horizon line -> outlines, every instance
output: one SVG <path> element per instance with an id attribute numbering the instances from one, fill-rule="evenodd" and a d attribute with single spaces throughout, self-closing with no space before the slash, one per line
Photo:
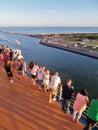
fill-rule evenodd
<path id="1" fill-rule="evenodd" d="M 98 27 L 98 26 L 0 26 L 1 27 Z"/>

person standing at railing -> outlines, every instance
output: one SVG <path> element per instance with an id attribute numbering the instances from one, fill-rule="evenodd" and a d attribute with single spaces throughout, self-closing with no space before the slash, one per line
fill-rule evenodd
<path id="1" fill-rule="evenodd" d="M 57 88 L 60 83 L 61 85 L 61 78 L 59 77 L 59 73 L 58 72 L 54 72 L 56 73 L 52 76 L 51 77 L 50 83 L 49 86 L 49 92 L 50 90 L 49 97 L 49 103 L 51 103 L 51 102 L 56 100 L 57 92 Z"/>
<path id="2" fill-rule="evenodd" d="M 89 109 L 87 113 L 87 126 L 82 130 L 90 130 L 95 126 L 98 124 L 98 98 L 96 99 L 92 99 L 92 101 Z"/>
<path id="3" fill-rule="evenodd" d="M 72 117 L 73 122 L 78 122 L 81 116 L 83 111 L 85 110 L 87 105 L 89 101 L 88 97 L 88 93 L 86 89 L 83 89 L 79 92 L 78 93 L 76 97 L 75 101 L 73 105 L 73 111 L 74 109 Z"/>
<path id="4" fill-rule="evenodd" d="M 51 77 L 50 72 L 50 70 L 46 70 L 45 74 L 44 75 L 43 81 L 44 93 L 48 93 L 47 92 L 49 89 L 50 77 Z"/>
<path id="5" fill-rule="evenodd" d="M 45 73 L 45 67 L 39 67 L 39 70 L 38 71 L 36 83 L 39 85 L 39 89 L 42 89 L 42 85 Z"/>
<path id="6" fill-rule="evenodd" d="M 32 85 L 36 84 L 37 76 L 37 74 L 39 70 L 39 64 L 36 62 L 33 67 L 31 71 L 32 78 L 31 82 L 32 80 Z"/>
<path id="7" fill-rule="evenodd" d="M 20 58 L 18 61 L 18 65 L 17 63 L 18 67 L 18 71 L 19 79 L 25 78 L 24 77 L 24 73 L 23 75 L 24 69 L 23 71 L 24 67 L 24 59 Z"/>
<path id="8" fill-rule="evenodd" d="M 12 71 L 14 64 L 14 62 L 12 58 L 9 59 L 9 60 L 5 62 L 4 67 L 6 71 L 8 77 L 11 83 L 14 81 L 13 78 L 13 71 Z"/>
<path id="9" fill-rule="evenodd" d="M 30 72 L 34 65 L 33 61 L 29 61 L 31 62 L 29 63 L 27 68 L 29 72 Z"/>
<path id="10" fill-rule="evenodd" d="M 72 81 L 73 80 L 69 79 L 65 82 L 67 83 L 63 85 L 62 94 L 62 110 L 67 113 L 70 113 L 69 107 L 70 109 L 70 103 L 72 96 L 74 93 L 74 88 L 72 85 L 71 87 Z"/>

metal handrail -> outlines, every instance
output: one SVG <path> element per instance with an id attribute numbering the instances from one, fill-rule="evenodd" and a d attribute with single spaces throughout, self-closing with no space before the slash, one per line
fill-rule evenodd
<path id="1" fill-rule="evenodd" d="M 58 86 L 57 91 L 57 96 L 59 103 L 62 99 L 62 86 Z M 87 105 L 86 109 L 82 114 L 82 118 L 83 116 L 86 121 L 87 119 L 87 112 L 89 108 L 89 105 Z M 73 110 L 73 104 L 75 100 L 75 96 L 72 96 L 70 105 Z M 31 73 L 27 70 L 27 63 L 25 61 L 25 72 L 29 74 Z M 94 127 L 98 128 L 98 122 Z"/>
<path id="2" fill-rule="evenodd" d="M 61 101 L 62 99 L 62 87 L 61 86 L 59 87 L 58 85 L 58 89 L 56 90 L 58 90 L 57 95 L 58 100 Z M 87 112 L 89 108 L 89 105 L 87 105 L 86 109 L 82 114 L 82 118 L 83 116 L 84 120 L 87 120 Z M 73 104 L 75 100 L 76 97 L 74 96 L 72 96 L 70 105 L 73 110 Z M 98 124 L 97 122 L 94 126 L 94 127 L 98 128 Z"/>

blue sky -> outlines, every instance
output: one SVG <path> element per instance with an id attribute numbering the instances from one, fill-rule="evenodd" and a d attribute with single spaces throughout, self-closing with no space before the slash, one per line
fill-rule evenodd
<path id="1" fill-rule="evenodd" d="M 0 26 L 97 26 L 98 28 L 98 0 L 0 0 Z"/>

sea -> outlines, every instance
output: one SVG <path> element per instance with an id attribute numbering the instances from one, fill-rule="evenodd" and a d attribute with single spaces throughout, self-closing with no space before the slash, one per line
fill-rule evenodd
<path id="1" fill-rule="evenodd" d="M 0 31 L 4 31 L 13 32 L 27 34 L 56 34 L 71 33 L 98 33 L 98 27 L 0 27 Z"/>
<path id="2" fill-rule="evenodd" d="M 94 97 L 98 96 L 98 60 L 93 58 L 88 57 L 70 52 L 54 48 L 46 46 L 40 44 L 40 40 L 42 39 L 31 37 L 29 37 L 21 35 L 20 34 L 57 34 L 72 33 L 70 34 L 77 33 L 98 33 L 98 27 L 0 27 L 0 43 L 3 43 L 9 46 L 10 48 L 15 49 L 20 49 L 27 63 L 28 62 L 29 63 L 31 61 L 35 62 L 39 62 L 40 67 L 41 66 L 45 66 L 47 70 L 48 68 L 53 76 L 55 71 L 58 71 L 61 78 L 63 84 L 65 83 L 68 78 L 72 79 L 74 88 L 76 92 L 79 92 L 81 89 L 86 88 L 88 91 L 89 97 L 90 99 Z M 21 44 L 17 46 L 16 41 L 18 40 L 20 43 Z M 19 33 L 19 34 L 15 34 L 7 33 L 8 32 Z"/>

